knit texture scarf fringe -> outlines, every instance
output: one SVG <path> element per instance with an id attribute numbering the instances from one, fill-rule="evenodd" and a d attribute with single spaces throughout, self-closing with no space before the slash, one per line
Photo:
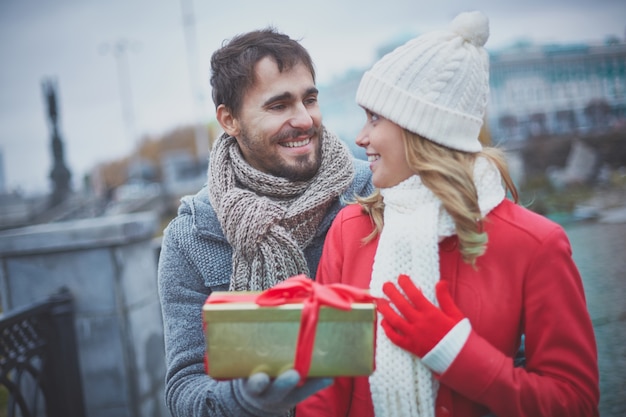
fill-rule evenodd
<path id="1" fill-rule="evenodd" d="M 372 295 L 383 297 L 382 284 L 388 281 L 396 283 L 399 274 L 407 274 L 430 301 L 437 304 L 434 286 L 440 280 L 438 244 L 442 238 L 456 234 L 454 220 L 443 208 L 440 201 L 422 182 L 419 176 L 413 176 L 394 187 L 381 190 L 385 205 L 383 227 L 374 261 L 372 277 L 370 288 Z M 379 319 L 377 333 L 376 360 L 376 370 L 369 378 L 376 417 L 435 417 L 435 401 L 438 385 L 430 370 L 417 357 L 395 345 L 388 339 L 380 325 Z M 483 217 L 506 197 L 499 170 L 485 158 L 479 157 L 474 165 L 474 181 L 477 189 L 479 206 Z"/>
<path id="2" fill-rule="evenodd" d="M 264 173 L 252 167 L 244 160 L 234 137 L 225 134 L 220 137 L 211 151 L 208 178 L 210 200 L 215 210 L 227 240 L 233 248 L 230 290 L 238 291 L 267 289 L 289 277 L 300 274 L 310 275 L 303 249 L 311 242 L 328 208 L 348 187 L 354 178 L 354 167 L 347 146 L 334 135 L 322 127 L 320 137 L 322 141 L 321 164 L 319 171 L 311 180 L 296 182 Z"/>

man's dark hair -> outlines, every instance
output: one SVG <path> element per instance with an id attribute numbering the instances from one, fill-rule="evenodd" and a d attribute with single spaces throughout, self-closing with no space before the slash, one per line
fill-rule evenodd
<path id="1" fill-rule="evenodd" d="M 225 43 L 221 48 L 214 52 L 211 58 L 211 75 L 212 97 L 216 108 L 221 104 L 226 105 L 234 116 L 238 116 L 241 109 L 243 97 L 255 82 L 254 66 L 262 59 L 269 56 L 275 61 L 280 72 L 291 69 L 301 63 L 308 68 L 315 83 L 315 69 L 308 51 L 298 42 L 279 32 L 273 27 L 267 28 L 238 35 Z"/>

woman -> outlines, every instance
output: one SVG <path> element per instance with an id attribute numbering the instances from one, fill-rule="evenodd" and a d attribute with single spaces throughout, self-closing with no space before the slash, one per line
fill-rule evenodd
<path id="1" fill-rule="evenodd" d="M 580 276 L 573 261 L 567 236 L 561 226 L 516 204 L 517 193 L 500 150 L 483 146 L 478 139 L 488 97 L 488 56 L 483 47 L 489 35 L 488 19 L 480 12 L 460 13 L 448 30 L 429 33 L 412 40 L 383 57 L 363 76 L 357 92 L 357 103 L 365 109 L 367 120 L 355 142 L 366 150 L 377 192 L 342 210 L 329 230 L 316 279 L 323 283 L 340 282 L 371 290 L 372 294 L 388 300 L 380 303 L 375 372 L 368 378 L 337 378 L 334 384 L 297 406 L 297 416 L 453 416 L 457 417 L 508 416 L 597 416 L 599 396 L 596 345 Z M 524 336 L 526 365 L 515 368 L 513 360 Z M 508 190 L 514 201 L 505 198 Z"/>

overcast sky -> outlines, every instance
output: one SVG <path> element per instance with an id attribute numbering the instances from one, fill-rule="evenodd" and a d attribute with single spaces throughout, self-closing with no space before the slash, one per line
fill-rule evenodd
<path id="1" fill-rule="evenodd" d="M 544 43 L 601 42 L 610 34 L 623 39 L 626 27 L 626 0 L 529 0 L 521 1 L 485 0 L 443 0 L 439 2 L 412 0 L 342 0 L 292 1 L 122 0 L 0 0 L 0 149 L 3 155 L 6 190 L 19 188 L 28 193 L 48 191 L 51 166 L 50 135 L 41 85 L 43 78 L 54 78 L 57 82 L 61 133 L 64 144 L 66 163 L 72 172 L 76 188 L 85 173 L 95 165 L 128 154 L 142 135 L 161 135 L 180 126 L 211 120 L 214 113 L 208 85 L 210 55 L 223 41 L 238 33 L 271 25 L 295 38 L 299 38 L 312 55 L 318 72 L 318 83 L 324 84 L 352 68 L 365 68 L 374 62 L 377 48 L 400 37 L 446 26 L 459 11 L 481 9 L 491 20 L 491 36 L 486 49 L 496 50 L 522 40 Z M 129 72 L 119 72 L 113 46 L 125 40 Z M 186 34 L 195 33 L 195 45 L 188 54 Z M 183 10 L 192 10 L 194 19 L 183 25 Z M 129 81 L 130 90 L 120 90 L 120 82 Z M 130 99 L 123 99 L 122 91 L 130 92 Z M 126 112 L 127 104 L 131 104 L 132 112 Z"/>

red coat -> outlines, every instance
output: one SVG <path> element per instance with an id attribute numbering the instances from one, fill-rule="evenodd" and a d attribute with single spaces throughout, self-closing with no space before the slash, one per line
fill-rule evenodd
<path id="1" fill-rule="evenodd" d="M 472 331 L 466 344 L 446 372 L 438 377 L 440 385 L 436 401 L 436 416 L 479 417 L 492 412 L 498 417 L 517 416 L 572 416 L 589 417 L 598 416 L 599 399 L 597 353 L 593 328 L 587 309 L 581 278 L 571 256 L 571 247 L 564 231 L 559 225 L 506 199 L 489 214 L 484 224 L 489 239 L 486 253 L 477 259 L 476 269 L 462 261 L 455 236 L 445 239 L 439 246 L 441 280 L 449 281 L 452 295 L 460 309 L 471 321 Z M 368 289 L 377 241 L 362 246 L 361 239 L 373 230 L 370 218 L 361 212 L 359 206 L 353 205 L 343 209 L 336 218 L 327 236 L 316 279 L 323 283 L 341 282 Z M 358 417 L 374 416 L 367 377 L 354 378 L 337 378 L 332 386 L 307 399 L 297 407 L 297 417 L 349 416 Z M 525 334 L 526 368 L 514 368 L 512 359 L 518 350 L 521 334 Z"/>

